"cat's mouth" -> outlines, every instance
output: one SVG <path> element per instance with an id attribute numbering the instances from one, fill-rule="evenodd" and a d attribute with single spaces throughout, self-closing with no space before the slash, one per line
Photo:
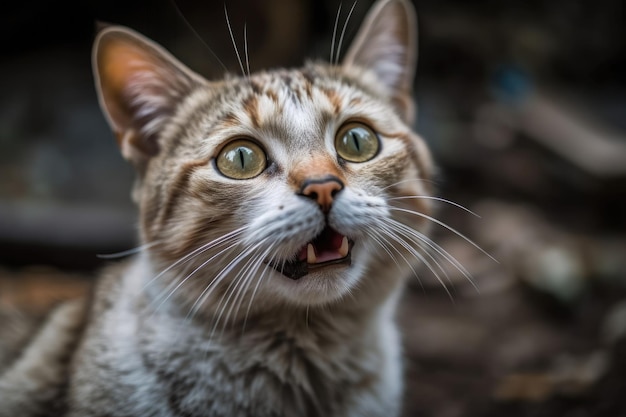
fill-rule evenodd
<path id="1" fill-rule="evenodd" d="M 342 264 L 351 265 L 351 250 L 354 244 L 350 239 L 327 226 L 319 235 L 302 247 L 299 251 L 297 260 L 284 262 L 270 262 L 269 264 L 280 273 L 294 280 L 301 278 L 313 270 L 330 265 Z"/>

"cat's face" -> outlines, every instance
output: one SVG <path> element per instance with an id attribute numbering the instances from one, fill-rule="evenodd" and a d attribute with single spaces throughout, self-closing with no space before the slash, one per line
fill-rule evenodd
<path id="1" fill-rule="evenodd" d="M 411 94 L 414 60 L 413 20 L 411 7 L 401 0 L 382 1 L 368 18 L 342 65 L 309 65 L 303 69 L 270 71 L 211 83 L 195 75 L 154 44 L 127 29 L 111 27 L 100 34 L 96 42 L 95 67 L 101 101 L 124 153 L 139 169 L 140 181 L 135 194 L 141 210 L 142 237 L 158 273 L 165 269 L 163 294 L 181 296 L 196 308 L 223 305 L 259 304 L 276 302 L 304 306 L 332 303 L 368 285 L 383 292 L 393 288 L 416 260 L 427 203 L 419 197 L 428 196 L 429 155 L 421 139 L 410 130 Z"/>

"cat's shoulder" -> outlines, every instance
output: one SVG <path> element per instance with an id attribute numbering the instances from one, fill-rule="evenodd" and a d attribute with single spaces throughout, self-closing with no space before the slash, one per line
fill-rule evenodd
<path id="1" fill-rule="evenodd" d="M 63 302 L 55 306 L 43 320 L 34 319 L 15 313 L 2 313 L 0 320 L 7 320 L 2 325 L 3 344 L 2 359 L 4 363 L 0 364 L 0 403 L 2 407 L 0 416 L 24 416 L 57 415 L 62 412 L 70 365 L 75 351 L 87 322 L 88 298 L 84 297 Z"/>
<path id="2" fill-rule="evenodd" d="M 121 292 L 120 284 L 132 261 L 123 261 L 105 267 L 98 273 L 91 291 L 81 297 L 58 303 L 42 316 L 32 316 L 16 310 L 0 310 L 0 390 L 0 417 L 18 415 L 26 417 L 30 416 L 49 415 L 50 409 L 62 414 L 63 404 L 77 349 L 81 346 L 86 330 L 95 319 L 110 307 L 113 298 Z"/>

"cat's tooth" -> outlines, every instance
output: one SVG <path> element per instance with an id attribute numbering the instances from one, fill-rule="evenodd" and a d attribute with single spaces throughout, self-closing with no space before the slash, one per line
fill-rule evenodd
<path id="1" fill-rule="evenodd" d="M 310 242 L 307 246 L 307 263 L 312 264 L 316 263 L 317 259 L 313 245 Z"/>
<path id="2" fill-rule="evenodd" d="M 346 236 L 344 236 L 342 240 L 341 246 L 339 247 L 338 252 L 341 256 L 342 257 L 344 257 L 348 255 L 349 249 L 349 245 L 348 240 Z"/>

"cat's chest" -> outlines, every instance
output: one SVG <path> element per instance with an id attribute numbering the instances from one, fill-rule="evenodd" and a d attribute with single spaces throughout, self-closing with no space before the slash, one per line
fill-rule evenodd
<path id="1" fill-rule="evenodd" d="M 127 300 L 133 288 L 124 286 L 125 291 L 115 293 L 108 308 L 102 310 L 97 321 L 92 323 L 79 354 L 71 391 L 72 405 L 82 416 L 101 415 L 90 410 L 109 410 L 111 415 L 198 416 L 353 416 L 382 416 L 397 404 L 401 390 L 400 377 L 399 342 L 389 309 L 377 309 L 374 314 L 312 314 L 304 321 L 284 312 L 262 315 L 261 320 L 248 319 L 245 328 L 238 326 L 222 334 L 219 326 L 214 333 L 202 320 L 193 322 L 164 308 L 158 313 L 139 313 L 134 302 Z"/>
<path id="2" fill-rule="evenodd" d="M 375 388 L 384 360 L 383 355 L 375 349 L 361 349 L 348 340 L 341 344 L 328 343 L 320 339 L 318 335 L 301 332 L 295 335 L 284 330 L 260 331 L 252 329 L 248 334 L 222 344 L 190 334 L 185 337 L 180 336 L 166 350 L 161 342 L 143 342 L 138 351 L 145 372 L 152 375 L 161 392 L 159 400 L 175 415 L 232 416 L 236 415 L 279 416 L 284 415 L 321 416 L 344 415 L 357 392 L 361 395 Z"/>

